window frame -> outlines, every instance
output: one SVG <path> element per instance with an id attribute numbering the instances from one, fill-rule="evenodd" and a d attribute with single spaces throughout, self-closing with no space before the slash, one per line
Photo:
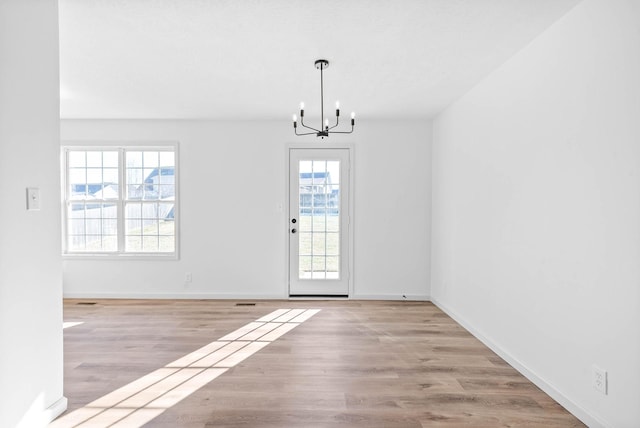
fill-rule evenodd
<path id="1" fill-rule="evenodd" d="M 61 170 L 61 190 L 62 256 L 66 259 L 116 259 L 157 260 L 161 259 L 170 260 L 178 260 L 180 253 L 180 196 L 179 175 L 180 167 L 178 142 L 170 141 L 134 142 L 119 142 L 103 141 L 99 142 L 85 141 L 62 141 L 60 158 Z M 168 151 L 174 153 L 174 198 L 173 202 L 174 230 L 174 252 L 126 252 L 125 247 L 125 209 L 127 202 L 138 202 L 127 198 L 127 190 L 125 153 L 136 151 Z M 74 202 L 68 189 L 70 169 L 68 163 L 68 155 L 69 151 L 118 151 L 118 198 L 107 201 L 117 205 L 117 251 L 73 251 L 69 249 L 68 225 L 69 227 L 68 210 L 69 204 Z"/>

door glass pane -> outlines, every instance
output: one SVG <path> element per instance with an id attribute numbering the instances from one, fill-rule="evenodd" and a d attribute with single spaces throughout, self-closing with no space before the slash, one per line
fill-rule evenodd
<path id="1" fill-rule="evenodd" d="M 340 252 L 339 248 L 340 228 L 340 161 L 317 160 L 299 162 L 299 235 L 298 234 L 299 279 L 340 279 Z"/>
<path id="2" fill-rule="evenodd" d="M 339 263 L 340 259 L 339 256 L 326 256 L 326 275 L 327 279 L 339 279 Z"/>

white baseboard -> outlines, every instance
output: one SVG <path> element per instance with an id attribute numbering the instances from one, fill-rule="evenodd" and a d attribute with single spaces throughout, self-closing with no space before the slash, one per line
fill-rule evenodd
<path id="1" fill-rule="evenodd" d="M 430 301 L 430 297 L 429 295 L 397 294 L 355 294 L 350 296 L 350 300 L 371 300 L 394 301 Z"/>
<path id="2" fill-rule="evenodd" d="M 59 416 L 66 411 L 68 404 L 68 399 L 64 396 L 58 400 L 46 409 L 45 408 L 44 414 L 45 412 L 44 418 L 49 422 L 51 422 Z"/>
<path id="3" fill-rule="evenodd" d="M 77 292 L 67 292 L 63 293 L 63 298 L 82 299 L 202 299 L 225 300 L 288 300 L 289 296 L 285 294 L 238 294 L 204 293 L 119 293 L 90 292 L 88 293 Z M 350 300 L 378 300 L 401 301 L 429 301 L 431 296 L 425 295 L 381 294 L 355 294 L 347 298 Z"/>
<path id="4" fill-rule="evenodd" d="M 87 293 L 77 292 L 67 292 L 63 293 L 63 298 L 82 299 L 177 299 L 200 299 L 223 300 L 283 300 L 289 297 L 283 294 L 276 295 L 248 294 L 232 294 L 210 293 L 101 293 L 91 292 Z"/>
<path id="5" fill-rule="evenodd" d="M 513 356 L 506 350 L 499 346 L 490 338 L 478 330 L 452 309 L 443 304 L 436 299 L 432 298 L 431 300 L 435 305 L 468 331 L 475 337 L 497 354 L 524 376 L 584 423 L 591 428 L 607 428 L 611 425 L 605 423 L 577 404 L 563 394 L 552 384 L 539 376 L 523 363 Z"/>

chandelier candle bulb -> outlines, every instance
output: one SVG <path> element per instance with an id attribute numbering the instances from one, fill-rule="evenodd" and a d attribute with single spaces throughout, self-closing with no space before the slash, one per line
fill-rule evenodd
<path id="1" fill-rule="evenodd" d="M 293 124 L 294 128 L 297 128 L 297 118 L 295 114 L 294 113 L 292 118 L 293 120 Z"/>
<path id="2" fill-rule="evenodd" d="M 351 125 L 354 126 L 355 122 L 355 112 L 352 112 L 351 115 Z"/>

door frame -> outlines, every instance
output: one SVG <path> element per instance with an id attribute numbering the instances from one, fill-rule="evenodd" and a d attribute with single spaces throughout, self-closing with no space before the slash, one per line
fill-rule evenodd
<path id="1" fill-rule="evenodd" d="M 323 141 L 321 142 L 308 142 L 304 143 L 298 142 L 285 144 L 285 183 L 283 211 L 283 231 L 285 235 L 284 244 L 285 263 L 284 264 L 285 277 L 284 286 L 284 295 L 289 299 L 302 299 L 299 297 L 291 297 L 289 289 L 290 281 L 290 255 L 289 240 L 290 226 L 289 222 L 290 192 L 290 149 L 346 149 L 349 153 L 348 179 L 349 188 L 347 206 L 348 204 L 348 229 L 347 240 L 349 248 L 347 253 L 348 257 L 347 265 L 348 269 L 348 296 L 338 298 L 342 300 L 352 298 L 354 291 L 354 231 L 355 205 L 354 200 L 355 178 L 355 145 L 351 142 L 341 142 L 335 143 Z M 324 299 L 326 297 L 318 297 Z"/>

